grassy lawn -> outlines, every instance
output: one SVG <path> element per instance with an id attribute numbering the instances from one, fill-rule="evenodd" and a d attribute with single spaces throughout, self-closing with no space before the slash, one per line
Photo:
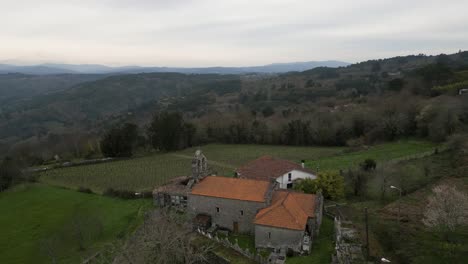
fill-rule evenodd
<path id="1" fill-rule="evenodd" d="M 358 164 L 367 158 L 373 158 L 379 162 L 397 159 L 433 150 L 435 146 L 430 143 L 410 140 L 383 144 L 371 147 L 366 150 L 355 152 L 349 152 L 347 148 L 333 147 L 305 147 L 283 146 L 211 144 L 201 147 L 215 173 L 224 176 L 231 176 L 237 167 L 263 155 L 269 155 L 297 162 L 303 159 L 307 161 L 307 166 L 315 170 L 318 166 L 320 170 L 347 168 Z M 188 175 L 190 174 L 191 159 L 196 148 L 191 148 L 186 150 L 162 154 L 155 154 L 150 156 L 121 161 L 84 166 L 57 169 L 43 172 L 40 180 L 48 184 L 70 188 L 87 187 L 97 192 L 102 192 L 108 188 L 142 191 L 148 191 L 174 177 Z"/>
<path id="2" fill-rule="evenodd" d="M 356 167 L 361 162 L 368 158 L 375 159 L 379 165 L 379 162 L 386 162 L 392 160 L 399 159 L 431 151 L 434 151 L 437 145 L 429 142 L 412 140 L 406 140 L 402 141 L 387 143 L 369 147 L 369 149 L 355 152 L 344 153 L 331 157 L 320 158 L 315 160 L 309 161 L 305 164 L 309 167 L 313 169 L 319 168 L 319 170 L 331 170 L 346 169 L 350 167 Z"/>
<path id="3" fill-rule="evenodd" d="M 36 184 L 18 186 L 0 194 L 0 207 L 3 211 L 0 215 L 0 263 L 51 263 L 42 249 L 44 245 L 43 241 L 54 236 L 61 240 L 53 245 L 60 263 L 77 263 L 99 250 L 100 246 L 117 238 L 124 236 L 140 222 L 143 210 L 151 204 L 149 200 L 137 200 L 127 201 L 114 199 L 91 194 L 85 194 L 73 191 Z M 84 251 L 79 251 L 77 243 L 68 231 L 70 226 L 71 218 L 81 209 L 85 210 L 87 215 L 92 214 L 102 226 L 100 234 L 88 239 Z"/>
<path id="4" fill-rule="evenodd" d="M 334 250 L 333 238 L 334 232 L 334 225 L 333 221 L 329 218 L 324 216 L 323 221 L 321 227 L 319 236 L 313 241 L 311 253 L 309 256 L 306 256 L 287 258 L 286 264 L 314 264 L 331 263 L 331 256 Z"/>

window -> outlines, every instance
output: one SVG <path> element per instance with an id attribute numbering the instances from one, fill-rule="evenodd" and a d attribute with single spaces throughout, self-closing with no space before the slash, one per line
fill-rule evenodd
<path id="1" fill-rule="evenodd" d="M 287 189 L 292 189 L 293 188 L 293 184 L 292 183 L 288 183 L 287 185 Z"/>
<path id="2" fill-rule="evenodd" d="M 241 216 L 245 215 L 244 214 L 244 211 L 242 209 L 240 212 Z"/>
<path id="3" fill-rule="evenodd" d="M 288 173 L 288 181 L 291 181 L 292 179 L 292 173 Z"/>
<path id="4" fill-rule="evenodd" d="M 268 238 L 271 239 L 271 234 L 272 233 L 268 232 Z"/>
<path id="5" fill-rule="evenodd" d="M 220 212 L 220 208 L 218 207 L 216 207 L 216 212 L 219 213 Z"/>

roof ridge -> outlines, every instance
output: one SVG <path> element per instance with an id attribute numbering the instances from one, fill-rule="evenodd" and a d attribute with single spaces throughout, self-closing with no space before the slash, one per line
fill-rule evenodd
<path id="1" fill-rule="evenodd" d="M 257 212 L 258 219 L 260 219 L 267 215 L 269 213 L 274 209 L 278 208 L 278 207 L 282 204 L 277 202 L 267 207 L 260 210 L 258 214 Z M 260 216 L 259 214 L 264 210 L 265 210 Z"/>
<path id="2" fill-rule="evenodd" d="M 286 192 L 286 195 L 278 205 L 270 207 L 270 209 L 269 211 L 262 215 L 264 216 L 269 212 L 270 212 L 274 209 L 272 208 L 283 207 L 285 210 L 293 220 L 294 221 L 296 225 L 298 225 L 300 224 L 297 219 L 294 215 L 289 208 L 289 207 L 284 204 L 288 197 L 292 197 L 296 203 L 297 206 L 297 201 L 291 196 L 289 195 L 291 194 L 290 192 Z M 304 213 L 302 210 L 301 208 L 301 212 Z M 308 217 L 307 214 L 306 215 L 305 213 L 306 217 Z M 299 205 L 298 207 L 300 207 Z"/>
<path id="3" fill-rule="evenodd" d="M 303 217 L 305 216 L 307 218 L 309 217 L 307 213 L 303 210 L 302 206 L 300 206 L 297 200 L 291 192 L 288 192 L 287 196 L 285 198 L 282 203 L 282 204 L 289 198 L 293 200 L 294 205 L 298 208 Z M 293 218 L 297 223 L 297 220 L 292 213 L 289 206 L 285 206 L 283 205 L 283 206 Z"/>

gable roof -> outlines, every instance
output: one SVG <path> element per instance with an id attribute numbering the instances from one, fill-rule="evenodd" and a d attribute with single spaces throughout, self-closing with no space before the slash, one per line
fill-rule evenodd
<path id="1" fill-rule="evenodd" d="M 286 191 L 284 190 L 279 190 L 274 192 L 271 206 L 270 206 L 259 211 L 256 216 L 254 223 L 258 225 L 262 225 L 295 230 L 304 230 L 306 226 L 308 218 L 312 218 L 315 217 L 315 202 L 316 196 L 311 194 L 306 194 Z"/>
<path id="2" fill-rule="evenodd" d="M 263 180 L 269 181 L 272 177 L 275 179 L 293 170 L 296 170 L 308 173 L 313 174 L 313 171 L 302 167 L 301 165 L 287 160 L 277 159 L 267 155 L 254 160 L 239 168 L 237 171 L 240 177 L 245 178 Z"/>
<path id="3" fill-rule="evenodd" d="M 191 195 L 198 195 L 230 199 L 259 202 L 265 202 L 265 197 L 270 187 L 270 183 L 265 181 L 261 181 L 249 179 L 234 178 L 214 176 L 208 176 L 198 183 L 192 188 Z"/>

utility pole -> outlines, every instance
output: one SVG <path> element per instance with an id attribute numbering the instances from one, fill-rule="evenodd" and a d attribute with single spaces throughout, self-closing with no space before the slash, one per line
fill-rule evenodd
<path id="1" fill-rule="evenodd" d="M 368 226 L 368 209 L 366 206 L 365 211 L 365 218 L 366 234 L 366 259 L 368 262 L 369 256 L 369 243 Z"/>

